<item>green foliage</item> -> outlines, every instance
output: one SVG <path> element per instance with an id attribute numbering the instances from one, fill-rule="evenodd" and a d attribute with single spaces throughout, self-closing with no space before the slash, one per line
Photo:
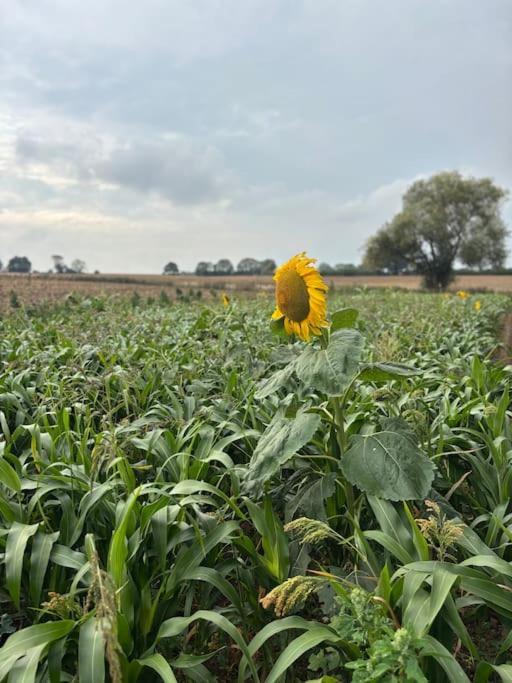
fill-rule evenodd
<path id="1" fill-rule="evenodd" d="M 300 410 L 292 417 L 287 417 L 278 412 L 261 437 L 250 461 L 245 479 L 245 487 L 254 495 L 262 491 L 264 483 L 284 465 L 307 443 L 311 440 L 320 423 L 320 416 Z"/>
<path id="2" fill-rule="evenodd" d="M 429 492 L 434 476 L 433 464 L 419 449 L 415 435 L 404 423 L 395 419 L 385 421 L 381 430 L 367 434 L 354 436 L 349 449 L 341 463 L 343 473 L 352 484 L 372 495 L 391 500 L 424 499 Z"/>
<path id="3" fill-rule="evenodd" d="M 0 575 L 2 586 L 0 681 L 124 681 L 131 683 L 184 680 L 201 681 L 364 680 L 468 680 L 461 665 L 476 671 L 477 682 L 510 677 L 509 649 L 512 618 L 512 495 L 510 387 L 511 368 L 494 362 L 497 322 L 510 303 L 503 295 L 481 295 L 479 312 L 471 299 L 412 293 L 355 291 L 331 301 L 333 328 L 310 346 L 277 337 L 269 330 L 270 300 L 234 301 L 231 305 L 137 300 L 73 297 L 62 306 L 30 311 L 22 307 L 0 321 Z M 494 651 L 474 635 L 469 619 L 486 625 L 491 618 L 499 623 Z M 371 462 L 357 450 L 382 438 L 392 440 Z M 384 500 L 390 498 L 416 497 L 410 502 Z M 376 465 L 383 469 L 366 481 Z"/>
<path id="4" fill-rule="evenodd" d="M 301 382 L 309 388 L 313 388 L 330 396 L 338 396 L 343 393 L 354 376 L 358 368 L 358 363 L 362 353 L 363 341 L 361 334 L 356 329 L 340 329 L 333 333 L 327 348 L 316 348 L 312 345 L 306 347 L 295 364 L 294 369 Z"/>

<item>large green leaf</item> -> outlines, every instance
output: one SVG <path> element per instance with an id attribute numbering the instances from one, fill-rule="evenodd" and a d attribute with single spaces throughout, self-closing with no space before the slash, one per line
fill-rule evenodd
<path id="1" fill-rule="evenodd" d="M 292 629 L 309 630 L 313 627 L 318 626 L 317 622 L 310 622 L 298 616 L 289 616 L 274 621 L 268 624 L 259 630 L 249 644 L 248 649 L 250 658 L 245 657 L 241 660 L 238 673 L 238 683 L 243 683 L 248 662 L 252 660 L 257 651 L 264 645 L 266 641 L 276 635 L 281 634 L 288 630 Z"/>
<path id="2" fill-rule="evenodd" d="M 326 349 L 319 349 L 309 344 L 295 363 L 295 371 L 301 382 L 308 387 L 332 396 L 341 395 L 357 372 L 363 346 L 363 339 L 360 333 L 354 329 L 341 329 L 333 333 Z"/>
<path id="3" fill-rule="evenodd" d="M 305 516 L 314 519 L 325 520 L 326 516 L 324 501 L 334 493 L 336 485 L 336 472 L 329 472 L 320 478 L 302 486 L 286 505 L 286 518 L 291 519 L 296 516 L 298 510 Z"/>
<path id="4" fill-rule="evenodd" d="M 262 399 L 270 395 L 286 384 L 292 375 L 295 367 L 295 361 L 292 361 L 283 368 L 275 372 L 260 384 L 255 394 L 256 399 Z"/>
<path id="5" fill-rule="evenodd" d="M 16 607 L 20 610 L 20 594 L 24 555 L 27 543 L 30 537 L 38 531 L 39 524 L 27 525 L 14 522 L 10 528 L 6 543 L 5 558 L 6 584 L 10 595 Z"/>
<path id="6" fill-rule="evenodd" d="M 11 635 L 0 649 L 0 681 L 4 678 L 17 660 L 27 654 L 33 649 L 45 646 L 67 635 L 75 625 L 75 622 L 71 620 L 62 620 L 64 621 L 49 622 L 28 627 L 17 632 Z"/>
<path id="7" fill-rule="evenodd" d="M 431 462 L 422 452 L 408 433 L 383 430 L 369 435 L 357 435 L 353 438 L 351 447 L 342 459 L 341 466 L 345 477 L 353 484 L 367 493 L 390 500 L 424 499 L 430 490 L 434 474 L 434 468 Z"/>
<path id="8" fill-rule="evenodd" d="M 3 450 L 2 446 L 5 444 L 0 444 L 0 482 L 10 489 L 17 492 L 21 491 L 21 483 L 18 475 L 16 471 L 7 461 L 1 454 Z"/>
<path id="9" fill-rule="evenodd" d="M 487 662 L 480 662 L 475 673 L 474 683 L 487 683 L 491 677 L 495 680 L 494 674 L 497 673 L 500 677 L 503 683 L 512 683 L 512 664 L 494 665 Z"/>
<path id="10" fill-rule="evenodd" d="M 248 467 L 245 480 L 245 486 L 247 490 L 254 494 L 262 491 L 264 483 L 271 477 L 312 438 L 320 423 L 320 416 L 300 410 L 293 419 L 278 413 L 267 428 L 259 440 Z"/>
<path id="11" fill-rule="evenodd" d="M 144 658 L 136 660 L 141 667 L 147 667 L 156 672 L 165 683 L 176 683 L 177 680 L 167 660 L 159 653 L 155 653 Z"/>
<path id="12" fill-rule="evenodd" d="M 8 683 L 35 683 L 38 665 L 44 650 L 46 648 L 46 644 L 42 644 L 30 649 L 24 656 L 17 660 L 10 670 L 9 672 Z"/>
<path id="13" fill-rule="evenodd" d="M 119 523 L 112 536 L 108 554 L 108 570 L 118 588 L 124 583 L 124 577 L 126 568 L 125 564 L 128 552 L 126 535 L 131 511 L 132 511 L 141 489 L 136 489 L 129 497 L 125 504 L 123 512 Z"/>
<path id="14" fill-rule="evenodd" d="M 156 642 L 161 639 L 174 637 L 178 635 L 196 620 L 203 620 L 211 623 L 228 634 L 231 639 L 237 644 L 247 661 L 254 681 L 259 682 L 259 678 L 247 645 L 237 628 L 224 616 L 215 612 L 207 610 L 199 610 L 189 617 L 174 617 L 166 620 L 161 625 L 156 638 Z"/>
<path id="15" fill-rule="evenodd" d="M 39 607 L 41 600 L 41 595 L 43 584 L 49 561 L 52 548 L 61 533 L 57 531 L 52 534 L 37 533 L 33 541 L 33 544 L 30 563 L 30 582 L 29 589 L 32 605 Z"/>
<path id="16" fill-rule="evenodd" d="M 350 328 L 354 327 L 358 317 L 359 313 L 357 309 L 351 308 L 344 308 L 335 312 L 331 317 L 331 331 L 333 332 L 339 329 L 346 328 Z"/>
<path id="17" fill-rule="evenodd" d="M 363 531 L 365 537 L 378 543 L 384 547 L 389 552 L 397 558 L 401 563 L 406 564 L 410 561 L 410 557 L 405 549 L 393 538 L 390 535 L 378 530 L 369 530 L 364 532 Z"/>
<path id="18" fill-rule="evenodd" d="M 451 652 L 448 651 L 441 643 L 431 636 L 426 635 L 422 639 L 422 643 L 423 647 L 420 654 L 423 656 L 428 656 L 434 658 L 442 667 L 448 676 L 448 680 L 452 683 L 470 683 L 469 679 Z"/>
<path id="19" fill-rule="evenodd" d="M 358 378 L 363 381 L 368 381 L 378 383 L 388 381 L 395 379 L 402 379 L 420 374 L 420 370 L 411 367 L 404 364 L 389 362 L 376 362 L 364 364 L 361 368 Z"/>
<path id="20" fill-rule="evenodd" d="M 441 608 L 443 607 L 457 578 L 455 574 L 447 571 L 440 565 L 436 565 L 432 578 L 432 588 L 430 594 L 419 591 L 415 593 L 413 599 L 405 601 L 403 619 L 404 625 L 410 628 L 413 633 L 418 636 L 423 636 L 428 632 Z"/>
<path id="21" fill-rule="evenodd" d="M 79 663 L 79 675 L 80 683 L 102 683 L 105 679 L 105 662 L 104 651 L 105 647 L 104 640 L 103 631 L 99 622 L 95 616 L 85 621 L 80 628 L 78 653 Z"/>
<path id="22" fill-rule="evenodd" d="M 331 642 L 339 640 L 339 636 L 329 628 L 319 624 L 318 626 L 307 631 L 296 638 L 282 651 L 266 679 L 265 683 L 276 683 L 280 678 L 293 663 L 306 652 L 324 642 Z"/>
<path id="23" fill-rule="evenodd" d="M 263 556 L 261 560 L 266 569 L 271 573 L 277 582 L 281 583 L 288 577 L 289 567 L 289 551 L 288 540 L 281 523 L 276 513 L 273 509 L 270 497 L 266 495 L 263 506 L 254 503 L 246 498 L 246 504 L 248 508 L 252 521 L 262 540 Z"/>
<path id="24" fill-rule="evenodd" d="M 236 533 L 239 529 L 238 524 L 234 521 L 227 521 L 216 526 L 203 537 L 200 544 L 195 543 L 184 550 L 179 554 L 169 575 L 165 589 L 169 592 L 173 591 L 180 582 L 188 578 L 190 572 L 198 566 L 209 552 L 216 546 L 229 540 L 232 534 Z"/>
<path id="25" fill-rule="evenodd" d="M 215 569 L 201 566 L 187 570 L 187 581 L 202 581 L 208 583 L 213 586 L 228 599 L 231 604 L 243 615 L 244 613 L 241 600 L 235 588 L 220 572 Z"/>
<path id="26" fill-rule="evenodd" d="M 64 545 L 55 543 L 53 546 L 50 557 L 51 562 L 57 565 L 77 570 L 77 571 L 81 569 L 87 560 L 86 556 L 82 553 L 74 550 Z"/>

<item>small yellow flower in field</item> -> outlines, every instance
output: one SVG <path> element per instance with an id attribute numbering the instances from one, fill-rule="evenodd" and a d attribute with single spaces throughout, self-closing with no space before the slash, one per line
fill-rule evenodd
<path id="1" fill-rule="evenodd" d="M 480 300 L 476 300 L 474 303 L 474 308 L 476 311 L 480 311 L 481 307 L 481 302 Z"/>
<path id="2" fill-rule="evenodd" d="M 225 293 L 223 294 L 222 295 L 222 302 L 224 306 L 225 307 L 227 308 L 229 306 L 230 302 L 230 298 Z"/>
<path id="3" fill-rule="evenodd" d="M 468 292 L 464 290 L 460 290 L 456 292 L 457 296 L 463 300 L 465 300 L 469 298 L 470 296 L 469 292 Z"/>
<path id="4" fill-rule="evenodd" d="M 277 268 L 274 277 L 276 284 L 276 309 L 271 317 L 275 320 L 284 319 L 284 327 L 287 334 L 295 334 L 305 341 L 310 341 L 311 335 L 321 335 L 323 328 L 328 327 L 326 303 L 326 293 L 328 288 L 320 274 L 312 264 L 316 261 L 302 252 Z"/>

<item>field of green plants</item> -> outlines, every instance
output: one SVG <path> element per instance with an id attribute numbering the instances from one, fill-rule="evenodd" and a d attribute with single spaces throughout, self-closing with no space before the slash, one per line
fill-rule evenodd
<path id="1" fill-rule="evenodd" d="M 15 683 L 77 681 L 81 683 L 224 682 L 461 682 L 512 681 L 512 417 L 509 400 L 512 367 L 498 359 L 499 321 L 512 302 L 506 295 L 464 296 L 357 290 L 329 297 L 330 329 L 309 345 L 283 336 L 277 324 L 269 324 L 274 303 L 268 298 L 207 303 L 104 299 L 72 297 L 59 307 L 28 311 L 19 308 L 0 322 L 0 681 Z"/>

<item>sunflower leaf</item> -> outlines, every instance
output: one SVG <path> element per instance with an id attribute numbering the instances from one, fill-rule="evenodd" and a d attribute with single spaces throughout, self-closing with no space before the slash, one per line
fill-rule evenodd
<path id="1" fill-rule="evenodd" d="M 398 379 L 402 379 L 421 374 L 422 371 L 413 367 L 404 364 L 391 362 L 375 362 L 364 364 L 361 368 L 358 379 L 362 381 L 366 381 L 378 383 Z"/>
<path id="2" fill-rule="evenodd" d="M 263 491 L 263 484 L 271 477 L 278 472 L 283 465 L 289 460 L 312 438 L 320 423 L 320 416 L 301 410 L 292 418 L 287 418 L 281 413 L 277 414 L 260 438 L 250 461 L 245 479 L 245 487 L 248 492 L 254 493 Z"/>
<path id="3" fill-rule="evenodd" d="M 255 394 L 255 398 L 258 400 L 265 398 L 274 393 L 288 382 L 293 373 L 295 365 L 295 361 L 292 361 L 286 366 L 275 372 L 268 378 L 261 382 Z"/>
<path id="4" fill-rule="evenodd" d="M 331 317 L 331 329 L 333 332 L 339 329 L 346 328 L 353 328 L 355 325 L 358 318 L 359 314 L 358 310 L 353 308 L 344 308 L 335 312 Z"/>
<path id="5" fill-rule="evenodd" d="M 382 498 L 396 501 L 400 500 L 423 499 L 427 496 L 433 480 L 434 468 L 430 460 L 426 457 L 413 440 L 410 433 L 384 430 L 372 434 L 355 436 L 349 450 L 342 459 L 341 465 L 343 473 L 350 482 L 366 493 Z"/>
<path id="6" fill-rule="evenodd" d="M 309 345 L 298 358 L 295 367 L 295 371 L 301 382 L 311 388 L 331 396 L 341 395 L 356 373 L 363 348 L 363 338 L 357 330 L 348 328 L 343 328 L 333 333 L 326 349 L 319 349 Z"/>

